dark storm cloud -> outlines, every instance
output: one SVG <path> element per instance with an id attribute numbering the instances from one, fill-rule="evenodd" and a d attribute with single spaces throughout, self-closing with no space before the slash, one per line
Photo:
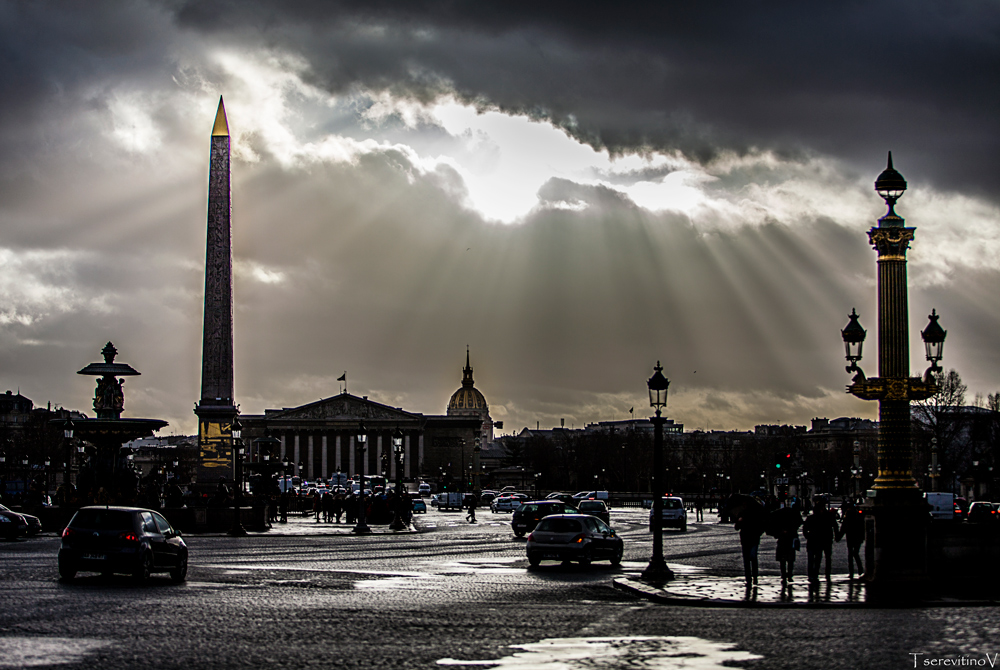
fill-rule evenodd
<path id="1" fill-rule="evenodd" d="M 680 7 L 673 3 L 301 2 L 24 3 L 0 1 L 0 260 L 0 374 L 34 398 L 85 409 L 94 381 L 75 375 L 110 338 L 144 376 L 129 382 L 128 413 L 168 418 L 175 430 L 191 430 L 199 367 L 208 134 L 220 90 L 234 103 L 234 213 L 237 392 L 247 411 L 303 403 L 337 392 L 336 378 L 348 368 L 353 390 L 418 411 L 438 413 L 460 381 L 466 344 L 471 344 L 477 382 L 508 427 L 599 420 L 643 400 L 643 383 L 660 357 L 673 381 L 671 405 L 688 425 L 721 428 L 873 410 L 846 397 L 839 331 L 853 305 L 874 334 L 874 261 L 852 196 L 855 182 L 871 182 L 890 147 L 910 184 L 958 187 L 962 194 L 985 193 L 995 201 L 998 9 L 986 3 L 709 4 Z M 248 93 L 255 79 L 278 71 L 338 93 L 369 89 L 424 101 L 456 91 L 464 100 L 552 119 L 578 138 L 620 152 L 678 149 L 717 168 L 699 188 L 720 206 L 696 222 L 678 212 L 653 213 L 607 185 L 579 184 L 560 174 L 541 185 L 538 206 L 514 226 L 488 224 L 462 197 L 466 184 L 454 164 L 423 165 L 431 155 L 455 156 L 464 140 L 425 120 L 358 118 L 378 102 L 363 95 L 309 103 L 308 92 L 273 81 Z M 933 305 L 949 320 L 949 366 L 982 372 L 981 387 L 990 390 L 999 366 L 988 333 L 997 332 L 997 272 L 990 257 L 973 269 L 943 267 L 973 288 L 956 298 L 952 281 L 930 282 L 914 262 L 913 319 L 919 325 Z M 266 131 L 277 127 L 295 136 L 296 150 L 331 133 L 374 143 L 348 159 L 296 158 Z M 827 198 L 848 200 L 835 222 L 797 204 L 822 193 L 817 180 L 794 192 L 809 165 L 834 171 Z M 791 183 L 787 216 L 751 216 L 736 202 Z M 622 188 L 681 169 L 672 163 L 596 177 Z M 144 150 L 133 126 L 149 113 L 154 132 Z M 917 256 L 936 240 L 917 214 Z M 275 90 L 293 112 L 286 118 L 263 106 Z M 299 55 L 305 65 L 262 66 L 269 56 Z M 484 142 L 468 150 L 487 163 L 501 150 Z M 736 167 L 719 165 L 751 147 L 760 151 Z"/>
<path id="2" fill-rule="evenodd" d="M 948 188 L 956 186 L 997 199 L 995 181 L 1000 93 L 994 79 L 1000 68 L 1000 8 L 993 2 L 936 3 L 932 2 L 731 3 L 483 2 L 241 2 L 175 4 L 180 25 L 224 38 L 266 40 L 298 52 L 310 62 L 313 80 L 337 92 L 357 83 L 432 96 L 448 83 L 469 100 L 482 100 L 507 110 L 548 115 L 580 138 L 616 151 L 681 148 L 691 156 L 708 161 L 722 150 L 772 149 L 787 155 L 820 152 L 868 167 L 894 148 L 906 174 Z"/>

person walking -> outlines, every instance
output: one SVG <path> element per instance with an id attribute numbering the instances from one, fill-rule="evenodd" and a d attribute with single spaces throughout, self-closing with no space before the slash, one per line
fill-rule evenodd
<path id="1" fill-rule="evenodd" d="M 281 523 L 287 523 L 288 519 L 289 495 L 288 490 L 283 490 L 279 496 L 279 508 L 281 519 Z"/>
<path id="2" fill-rule="evenodd" d="M 860 554 L 860 548 L 865 540 L 865 533 L 864 510 L 849 500 L 842 508 L 843 516 L 836 539 L 839 543 L 841 538 L 846 536 L 848 552 L 849 580 L 854 580 L 854 566 L 857 565 L 859 579 L 864 576 L 864 566 Z"/>
<path id="3" fill-rule="evenodd" d="M 754 513 L 747 509 L 736 521 L 734 527 L 739 533 L 747 587 L 758 584 L 758 555 L 760 539 L 764 531 L 762 520 L 762 514 Z"/>
<path id="4" fill-rule="evenodd" d="M 478 496 L 476 492 L 473 492 L 468 499 L 468 513 L 466 518 L 469 523 L 476 523 L 476 507 L 478 503 Z"/>
<path id="5" fill-rule="evenodd" d="M 343 493 L 338 491 L 334 497 L 332 503 L 332 512 L 337 524 L 341 523 L 341 519 L 344 509 L 344 497 Z"/>
<path id="6" fill-rule="evenodd" d="M 314 492 L 312 498 L 312 510 L 315 516 L 315 521 L 319 524 L 322 510 L 322 499 L 321 495 L 318 490 Z"/>
<path id="7" fill-rule="evenodd" d="M 702 498 L 699 496 L 695 502 L 696 522 L 703 522 L 703 508 L 704 506 Z"/>
<path id="8" fill-rule="evenodd" d="M 785 503 L 785 506 L 770 513 L 770 523 L 772 530 L 768 532 L 774 535 L 777 541 L 775 557 L 779 564 L 782 584 L 793 581 L 794 566 L 796 555 L 800 548 L 798 529 L 802 524 L 802 519 L 797 509 L 793 508 L 790 503 Z"/>
<path id="9" fill-rule="evenodd" d="M 807 541 L 807 572 L 810 583 L 818 584 L 820 565 L 825 554 L 826 561 L 825 566 L 826 581 L 831 581 L 831 562 L 832 546 L 838 531 L 836 515 L 828 509 L 825 501 L 820 500 L 815 503 L 813 511 L 803 524 L 802 529 Z"/>

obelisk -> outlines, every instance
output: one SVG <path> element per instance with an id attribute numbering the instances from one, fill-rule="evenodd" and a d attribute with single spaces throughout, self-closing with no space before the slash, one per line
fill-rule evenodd
<path id="1" fill-rule="evenodd" d="M 223 101 L 221 96 L 211 137 L 208 194 L 207 240 L 205 274 L 205 301 L 204 306 L 201 398 L 194 411 L 199 419 L 199 442 L 200 460 L 198 474 L 199 488 L 216 485 L 221 476 L 232 482 L 234 471 L 231 449 L 231 425 L 237 413 L 233 397 L 233 294 L 232 271 L 230 137 Z"/>

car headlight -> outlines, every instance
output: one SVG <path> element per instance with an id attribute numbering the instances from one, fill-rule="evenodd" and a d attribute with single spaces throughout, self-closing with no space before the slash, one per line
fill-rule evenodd
<path id="1" fill-rule="evenodd" d="M 4 516 L 0 516 L 0 523 L 11 523 L 11 521 L 8 517 Z"/>

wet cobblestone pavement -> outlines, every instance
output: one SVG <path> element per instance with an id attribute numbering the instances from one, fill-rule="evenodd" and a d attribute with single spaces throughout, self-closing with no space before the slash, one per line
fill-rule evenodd
<path id="1" fill-rule="evenodd" d="M 621 577 L 613 580 L 616 588 L 665 604 L 714 607 L 845 608 L 870 607 L 884 607 L 885 603 L 879 603 L 872 600 L 864 584 L 845 575 L 834 575 L 830 581 L 823 579 L 811 586 L 805 576 L 797 577 L 789 584 L 783 584 L 778 576 L 760 576 L 757 584 L 748 586 L 743 577 L 718 576 L 689 571 L 685 566 L 670 564 L 670 568 L 676 572 L 675 580 L 661 585 L 649 584 L 634 577 Z M 914 605 L 926 607 L 942 606 L 995 605 L 995 601 L 952 597 L 933 597 L 914 602 Z"/>

